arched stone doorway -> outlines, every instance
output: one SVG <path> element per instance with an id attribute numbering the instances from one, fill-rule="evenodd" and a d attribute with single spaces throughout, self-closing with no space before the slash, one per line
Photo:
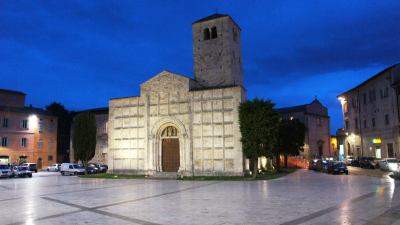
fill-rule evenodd
<path id="1" fill-rule="evenodd" d="M 176 127 L 172 126 L 165 127 L 161 134 L 161 161 L 162 171 L 165 172 L 178 172 L 180 165 L 180 149 L 178 131 Z"/>

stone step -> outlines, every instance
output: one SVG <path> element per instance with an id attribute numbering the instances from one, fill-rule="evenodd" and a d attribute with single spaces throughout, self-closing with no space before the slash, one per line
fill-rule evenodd
<path id="1" fill-rule="evenodd" d="M 177 172 L 158 172 L 154 174 L 150 177 L 152 178 L 163 179 L 177 179 Z"/>

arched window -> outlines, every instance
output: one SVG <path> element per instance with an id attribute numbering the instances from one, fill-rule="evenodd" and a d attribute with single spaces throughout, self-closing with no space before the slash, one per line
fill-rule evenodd
<path id="1" fill-rule="evenodd" d="M 205 28 L 203 32 L 203 40 L 209 40 L 210 38 L 210 30 L 207 28 Z"/>
<path id="2" fill-rule="evenodd" d="M 215 26 L 211 28 L 211 39 L 213 39 L 217 38 L 217 29 Z"/>

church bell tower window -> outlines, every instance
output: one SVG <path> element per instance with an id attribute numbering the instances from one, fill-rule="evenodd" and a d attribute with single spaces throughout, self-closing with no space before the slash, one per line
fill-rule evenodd
<path id="1" fill-rule="evenodd" d="M 203 32 L 203 40 L 209 40 L 210 38 L 210 30 L 207 28 L 205 28 Z"/>
<path id="2" fill-rule="evenodd" d="M 217 38 L 218 34 L 217 36 L 217 29 L 215 26 L 211 28 L 211 39 L 213 39 Z"/>

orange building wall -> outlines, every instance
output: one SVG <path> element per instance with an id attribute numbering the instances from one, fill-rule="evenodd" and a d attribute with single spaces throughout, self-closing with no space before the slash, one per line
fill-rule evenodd
<path id="1" fill-rule="evenodd" d="M 27 162 L 38 164 L 38 168 L 45 168 L 49 165 L 57 162 L 57 156 L 56 152 L 57 142 L 57 118 L 49 115 L 29 113 L 0 111 L 0 156 L 9 156 L 9 163 L 14 164 L 19 164 L 20 160 L 20 156 L 27 156 Z M 1 146 L 1 137 L 8 137 L 8 146 L 4 147 Z M 22 120 L 28 120 L 28 130 L 21 127 Z M 8 118 L 9 122 L 8 128 L 3 128 L 3 118 Z M 21 147 L 21 140 L 23 137 L 27 138 L 27 147 Z M 39 132 L 39 123 L 41 120 L 44 124 L 42 132 Z M 43 142 L 41 149 L 39 143 L 40 139 Z M 53 156 L 53 160 L 49 160 L 49 156 Z"/>

